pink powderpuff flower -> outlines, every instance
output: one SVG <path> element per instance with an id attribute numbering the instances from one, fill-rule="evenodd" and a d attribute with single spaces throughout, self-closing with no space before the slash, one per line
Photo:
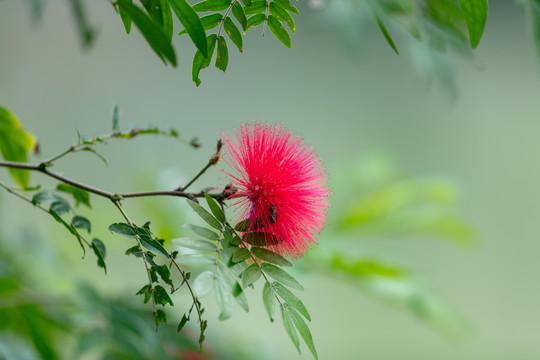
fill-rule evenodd
<path id="1" fill-rule="evenodd" d="M 227 150 L 224 155 L 224 161 L 231 167 L 231 172 L 224 171 L 233 190 L 229 199 L 237 199 L 233 204 L 239 220 L 249 219 L 249 224 L 243 239 L 256 246 L 263 246 L 282 255 L 294 258 L 302 256 L 315 241 L 315 237 L 320 233 L 326 220 L 326 211 L 329 205 L 329 190 L 326 183 L 327 177 L 323 165 L 312 149 L 296 136 L 281 127 L 266 123 L 243 124 L 235 130 L 236 138 L 229 138 L 226 134 L 222 135 Z"/>

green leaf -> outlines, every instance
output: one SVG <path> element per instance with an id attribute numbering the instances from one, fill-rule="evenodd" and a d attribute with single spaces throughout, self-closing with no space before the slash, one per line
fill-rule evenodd
<path id="1" fill-rule="evenodd" d="M 68 231 L 76 237 L 79 243 L 79 244 L 83 251 L 83 258 L 85 254 L 85 249 L 83 243 L 82 244 L 82 239 L 80 235 L 74 227 L 63 220 L 58 213 L 57 213 L 51 208 L 50 207 L 49 212 L 57 222 L 61 223 Z"/>
<path id="2" fill-rule="evenodd" d="M 218 276 L 222 278 L 226 283 L 229 288 L 229 290 L 242 308 L 247 312 L 249 311 L 249 308 L 247 300 L 242 288 L 238 282 L 239 278 L 225 265 L 221 262 L 219 262 L 217 268 L 217 272 Z"/>
<path id="3" fill-rule="evenodd" d="M 105 272 L 106 275 L 107 272 L 106 265 L 104 260 L 106 255 L 106 250 L 105 246 L 99 239 L 95 238 L 92 241 L 91 245 L 94 252 L 97 258 L 97 262 L 98 266 L 103 268 Z"/>
<path id="4" fill-rule="evenodd" d="M 224 16 L 220 13 L 215 13 L 213 14 L 207 15 L 201 18 L 201 22 L 205 30 L 209 30 L 214 28 L 220 24 Z M 185 29 L 178 34 L 179 35 L 187 34 L 187 30 Z"/>
<path id="5" fill-rule="evenodd" d="M 275 321 L 275 306 L 277 302 L 277 300 L 275 296 L 270 283 L 266 282 L 263 288 L 262 296 L 263 298 L 263 302 L 266 310 L 270 318 L 270 321 L 273 322 Z"/>
<path id="6" fill-rule="evenodd" d="M 177 17 L 188 33 L 193 42 L 204 57 L 208 57 L 208 50 L 205 31 L 199 17 L 189 3 L 185 0 L 167 0 Z"/>
<path id="7" fill-rule="evenodd" d="M 131 30 L 132 22 L 132 20 L 130 16 L 122 7 L 118 7 L 118 11 L 123 23 L 125 29 L 127 34 L 129 34 Z M 124 0 L 131 4 L 132 4 L 132 0 Z"/>
<path id="8" fill-rule="evenodd" d="M 120 115 L 120 111 L 118 106 L 116 103 L 113 108 L 112 125 L 112 129 L 113 133 L 116 133 L 120 131 L 119 124 Z"/>
<path id="9" fill-rule="evenodd" d="M 144 286 L 135 294 L 138 295 L 144 295 L 144 302 L 146 305 L 150 299 L 152 295 L 152 288 L 150 284 L 148 284 Z"/>
<path id="10" fill-rule="evenodd" d="M 72 218 L 71 223 L 71 225 L 76 228 L 86 229 L 90 234 L 91 230 L 91 224 L 89 220 L 82 216 L 76 215 Z"/>
<path id="11" fill-rule="evenodd" d="M 196 239 L 188 238 L 177 238 L 172 240 L 173 243 L 182 247 L 203 252 L 216 252 L 216 244 L 205 240 Z"/>
<path id="12" fill-rule="evenodd" d="M 240 32 L 230 17 L 227 16 L 224 22 L 224 29 L 226 33 L 228 36 L 237 47 L 240 53 L 241 52 L 243 51 L 243 43 L 242 36 Z"/>
<path id="13" fill-rule="evenodd" d="M 261 265 L 263 272 L 279 282 L 285 285 L 301 291 L 305 288 L 291 275 L 285 271 L 280 268 L 273 265 L 266 263 L 264 263 Z"/>
<path id="14" fill-rule="evenodd" d="M 280 255 L 267 249 L 265 249 L 257 247 L 253 247 L 251 250 L 253 254 L 253 255 L 262 260 L 281 266 L 292 266 L 292 264 L 287 260 Z"/>
<path id="15" fill-rule="evenodd" d="M 236 1 L 233 6 L 232 11 L 233 14 L 236 19 L 241 25 L 244 32 L 246 31 L 247 23 L 247 19 L 242 6 L 238 1 Z"/>
<path id="16" fill-rule="evenodd" d="M 280 306 L 280 308 L 282 316 L 283 324 L 285 329 L 299 353 L 300 354 L 299 340 L 298 335 L 294 327 L 290 317 L 288 309 L 285 307 Z"/>
<path id="17" fill-rule="evenodd" d="M 284 286 L 278 282 L 274 282 L 273 284 L 275 292 L 281 297 L 292 307 L 296 309 L 307 319 L 311 321 L 310 316 L 306 308 L 300 299 Z"/>
<path id="18" fill-rule="evenodd" d="M 244 232 L 248 231 L 249 227 L 250 219 L 245 219 L 243 220 L 238 222 L 234 228 L 235 230 L 240 232 Z"/>
<path id="19" fill-rule="evenodd" d="M 232 290 L 228 285 L 226 281 L 222 276 L 219 276 L 214 279 L 215 283 L 216 296 L 217 302 L 221 312 L 220 311 L 219 320 L 225 320 L 231 317 L 233 310 L 234 305 L 233 298 L 231 291 Z"/>
<path id="20" fill-rule="evenodd" d="M 217 48 L 217 53 L 215 63 L 216 68 L 217 68 L 225 72 L 228 65 L 228 50 L 226 41 L 224 37 L 220 36 L 218 39 Z"/>
<path id="21" fill-rule="evenodd" d="M 156 54 L 165 62 L 165 58 L 174 66 L 176 66 L 176 56 L 173 48 L 171 42 L 161 27 L 157 24 L 139 8 L 131 4 L 129 0 L 118 0 L 118 6 L 124 10 L 132 19 Z"/>
<path id="22" fill-rule="evenodd" d="M 136 229 L 133 227 L 125 223 L 112 223 L 108 228 L 109 231 L 113 233 L 117 233 L 117 234 L 131 238 L 135 238 L 137 235 Z"/>
<path id="23" fill-rule="evenodd" d="M 300 315 L 293 309 L 289 309 L 289 314 L 295 326 L 302 337 L 304 341 L 310 350 L 314 358 L 318 360 L 318 356 L 313 342 L 312 335 L 307 325 Z"/>
<path id="24" fill-rule="evenodd" d="M 154 318 L 155 324 L 157 327 L 159 323 L 167 323 L 166 315 L 164 311 L 160 309 L 157 309 L 155 315 L 154 313 Z"/>
<path id="25" fill-rule="evenodd" d="M 242 3 L 247 7 L 251 5 L 252 1 L 250 0 L 242 0 Z"/>
<path id="26" fill-rule="evenodd" d="M 266 1 L 262 0 L 264 1 L 253 1 L 250 5 L 243 9 L 246 15 L 250 14 L 254 14 L 263 13 L 266 9 Z"/>
<path id="27" fill-rule="evenodd" d="M 195 202 L 187 198 L 187 202 L 194 211 L 206 222 L 211 226 L 218 230 L 221 230 L 223 226 L 220 221 L 219 221 L 205 209 L 202 206 Z"/>
<path id="28" fill-rule="evenodd" d="M 89 24 L 83 4 L 83 0 L 70 0 L 71 7 L 74 19 L 75 19 L 78 31 L 82 45 L 86 47 L 91 45 L 95 36 L 95 32 Z"/>
<path id="29" fill-rule="evenodd" d="M 168 0 L 159 0 L 161 12 L 162 21 L 162 25 L 163 29 L 169 40 L 170 41 L 172 41 L 173 29 L 173 20 L 172 16 L 171 9 L 168 3 Z"/>
<path id="30" fill-rule="evenodd" d="M 56 190 L 63 192 L 68 193 L 72 195 L 75 201 L 77 206 L 81 203 L 85 205 L 89 208 L 91 207 L 90 204 L 90 197 L 89 193 L 85 190 L 80 189 L 71 185 L 65 184 L 58 184 L 56 188 Z"/>
<path id="31" fill-rule="evenodd" d="M 170 278 L 170 272 L 168 267 L 164 264 L 165 265 L 157 265 L 152 267 L 157 271 L 157 272 L 163 281 L 164 282 L 169 285 L 173 287 L 173 283 L 171 279 Z"/>
<path id="32" fill-rule="evenodd" d="M 149 250 L 153 251 L 160 254 L 168 260 L 170 256 L 165 248 L 157 240 L 153 239 L 147 230 L 142 228 L 137 228 L 137 234 L 142 246 Z"/>
<path id="33" fill-rule="evenodd" d="M 54 210 L 57 214 L 61 215 L 66 213 L 70 211 L 70 206 L 65 199 L 61 198 L 56 201 L 52 202 L 50 206 L 50 209 Z"/>
<path id="34" fill-rule="evenodd" d="M 154 300 L 156 304 L 164 306 L 168 303 L 172 306 L 174 306 L 174 305 L 167 292 L 162 286 L 158 285 L 154 288 Z"/>
<path id="35" fill-rule="evenodd" d="M 212 240 L 218 240 L 219 238 L 218 234 L 206 228 L 200 226 L 189 224 L 185 224 L 183 227 L 190 230 L 195 233 L 207 239 Z"/>
<path id="36" fill-rule="evenodd" d="M 198 12 L 220 11 L 221 11 L 225 10 L 229 8 L 231 2 L 228 0 L 207 0 L 195 4 L 193 5 L 193 9 Z"/>
<path id="37" fill-rule="evenodd" d="M 387 42 L 391 47 L 398 56 L 399 52 L 395 44 L 386 27 L 378 15 L 375 15 L 375 20 Z"/>
<path id="38" fill-rule="evenodd" d="M 245 234 L 242 239 L 245 242 L 251 245 L 258 246 L 262 246 L 264 247 L 279 244 L 280 242 L 278 238 L 272 234 L 260 232 L 251 232 Z"/>
<path id="39" fill-rule="evenodd" d="M 293 19 L 291 15 L 277 3 L 275 2 L 271 2 L 270 5 L 270 11 L 273 16 L 275 16 L 278 20 L 287 22 L 292 33 L 295 33 L 295 24 Z"/>
<path id="40" fill-rule="evenodd" d="M 282 23 L 274 16 L 269 14 L 268 19 L 268 26 L 276 38 L 282 42 L 286 47 L 291 48 L 291 41 L 289 33 L 282 27 Z"/>
<path id="41" fill-rule="evenodd" d="M 196 52 L 193 60 L 192 71 L 192 79 L 196 84 L 197 87 L 201 84 L 201 80 L 199 78 L 200 69 L 201 70 L 209 66 L 211 61 L 216 43 L 217 36 L 216 34 L 212 34 L 208 36 L 208 57 L 203 56 L 203 55 L 198 49 Z"/>
<path id="42" fill-rule="evenodd" d="M 180 264 L 186 266 L 200 268 L 208 267 L 213 265 L 215 261 L 214 257 L 206 254 L 186 254 L 178 257 L 176 261 Z"/>
<path id="43" fill-rule="evenodd" d="M 10 161 L 27 162 L 27 153 L 35 149 L 37 143 L 34 137 L 23 129 L 19 122 L 14 115 L 10 113 L 7 109 L 0 107 L 0 152 L 5 160 Z M 9 170 L 14 181 L 19 185 L 23 187 L 27 187 L 29 182 L 29 170 L 13 169 L 9 169 Z"/>
<path id="44" fill-rule="evenodd" d="M 213 272 L 208 270 L 201 273 L 197 276 L 193 282 L 193 290 L 195 294 L 198 298 L 202 298 L 206 296 L 212 289 L 214 285 L 214 279 L 215 277 Z"/>
<path id="45" fill-rule="evenodd" d="M 234 263 L 238 263 L 246 260 L 250 258 L 250 252 L 245 248 L 240 248 L 233 254 L 232 259 L 232 260 Z"/>
<path id="46" fill-rule="evenodd" d="M 205 198 L 210 209 L 216 219 L 222 223 L 224 223 L 226 219 L 222 209 L 221 208 L 217 202 L 207 193 L 205 193 Z"/>
<path id="47" fill-rule="evenodd" d="M 250 28 L 258 26 L 262 24 L 265 20 L 265 18 L 266 18 L 264 13 L 259 13 L 250 17 L 247 21 L 246 28 L 244 31 L 245 34 Z"/>
<path id="48" fill-rule="evenodd" d="M 177 328 L 177 333 L 181 332 L 181 331 L 189 319 L 186 315 L 187 314 L 183 314 L 183 316 Z"/>
<path id="49" fill-rule="evenodd" d="M 471 48 L 475 49 L 478 45 L 482 37 L 487 19 L 488 13 L 488 0 L 459 0 L 460 5 L 463 11 L 468 30 Z"/>
<path id="50" fill-rule="evenodd" d="M 262 274 L 260 270 L 260 268 L 258 264 L 251 264 L 250 266 L 246 268 L 242 274 L 242 284 L 244 288 L 248 287 L 249 286 L 255 282 Z"/>
<path id="51" fill-rule="evenodd" d="M 295 6 L 291 5 L 289 0 L 272 0 L 281 7 L 288 11 L 297 15 L 301 14 L 300 13 L 298 9 Z"/>

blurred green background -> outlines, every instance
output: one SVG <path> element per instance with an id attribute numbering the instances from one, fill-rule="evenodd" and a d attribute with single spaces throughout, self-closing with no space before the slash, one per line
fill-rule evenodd
<path id="1" fill-rule="evenodd" d="M 537 58 L 522 9 L 512 2 L 492 0 L 484 38 L 471 59 L 449 52 L 453 84 L 428 77 L 418 51 L 404 39 L 397 39 L 402 54 L 396 57 L 376 28 L 363 27 L 363 36 L 346 24 L 348 14 L 331 7 L 318 12 L 302 6 L 292 49 L 286 49 L 275 38 L 252 32 L 245 40 L 244 54 L 233 54 L 226 75 L 215 69 L 203 70 L 198 89 L 191 81 L 191 64 L 194 47 L 186 38 L 174 40 L 180 64 L 178 69 L 163 66 L 136 30 L 128 37 L 109 2 L 86 2 L 91 23 L 97 30 L 97 40 L 91 49 L 81 49 L 68 6 L 62 1 L 48 1 L 41 22 L 32 22 L 27 2 L 6 0 L 0 3 L 0 103 L 17 115 L 24 127 L 39 138 L 44 159 L 58 153 L 76 141 L 76 130 L 88 137 L 109 132 L 112 104 L 119 104 L 124 129 L 131 123 L 177 128 L 187 138 L 199 136 L 204 147 L 195 150 L 173 139 L 147 137 L 130 141 L 113 141 L 99 149 L 109 162 L 108 168 L 90 154 L 75 154 L 55 164 L 55 170 L 110 191 L 130 191 L 171 188 L 190 178 L 205 164 L 221 131 L 230 131 L 241 122 L 272 121 L 296 132 L 315 148 L 329 170 L 335 204 L 330 213 L 331 223 L 320 239 L 322 251 L 335 245 L 358 256 L 376 256 L 414 271 L 418 282 L 459 313 L 459 335 L 435 331 L 409 312 L 380 302 L 351 284 L 308 268 L 297 275 L 307 290 L 300 296 L 312 314 L 311 330 L 321 359 L 538 359 L 540 354 L 538 263 L 540 222 L 539 107 L 540 82 Z M 131 244 L 105 231 L 112 217 L 118 217 L 108 202 L 94 197 L 93 230 L 108 245 L 108 275 L 96 267 L 93 256 L 80 260 L 80 249 L 52 220 L 4 192 L 0 192 L 0 234 L 3 250 L 18 254 L 13 262 L 31 272 L 35 283 L 60 297 L 79 293 L 74 284 L 85 278 L 108 296 L 132 300 L 145 274 L 141 264 L 122 253 Z M 339 230 L 340 216 L 370 182 L 355 173 L 369 174 L 373 169 L 376 180 L 393 171 L 421 182 L 440 179 L 448 206 L 475 228 L 477 236 L 450 234 L 447 238 L 469 241 L 445 241 L 440 231 L 402 229 L 394 224 Z M 247 315 L 238 306 L 232 319 L 220 323 L 212 296 L 208 296 L 208 348 L 215 358 L 225 357 L 220 349 L 229 348 L 227 356 L 251 358 L 256 354 L 272 359 L 312 358 L 306 348 L 299 357 L 281 325 L 267 321 L 257 288 L 249 297 L 251 310 Z M 181 200 L 172 199 L 129 200 L 126 207 L 140 223 L 149 220 L 174 237 L 180 237 L 180 225 L 192 219 Z M 196 185 L 200 188 L 219 182 L 219 171 L 208 172 Z M 189 300 L 180 295 L 170 316 L 178 321 Z M 33 183 L 54 184 L 35 173 Z"/>

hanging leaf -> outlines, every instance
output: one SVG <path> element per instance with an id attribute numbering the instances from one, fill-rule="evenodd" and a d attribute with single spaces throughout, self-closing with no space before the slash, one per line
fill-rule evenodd
<path id="1" fill-rule="evenodd" d="M 90 196 L 88 192 L 84 190 L 78 188 L 71 185 L 63 184 L 58 184 L 56 188 L 56 190 L 71 194 L 76 202 L 76 206 L 77 206 L 81 203 L 90 208 Z"/>
<path id="2" fill-rule="evenodd" d="M 280 307 L 284 327 L 287 333 L 300 354 L 299 340 L 298 335 L 294 327 L 290 317 L 288 309 L 284 306 Z"/>
<path id="3" fill-rule="evenodd" d="M 216 68 L 217 68 L 225 72 L 228 65 L 228 50 L 226 41 L 224 37 L 220 36 L 218 40 L 217 47 L 217 52 L 215 64 Z"/>
<path id="4" fill-rule="evenodd" d="M 201 268 L 207 268 L 213 265 L 215 261 L 214 257 L 209 255 L 203 254 L 187 254 L 179 256 L 176 260 L 178 264 L 190 267 Z"/>
<path id="5" fill-rule="evenodd" d="M 460 5 L 463 11 L 468 30 L 471 48 L 475 49 L 478 45 L 482 37 L 487 19 L 488 11 L 488 0 L 459 0 Z"/>
<path id="6" fill-rule="evenodd" d="M 250 258 L 250 252 L 245 248 L 240 248 L 234 253 L 232 257 L 232 261 L 235 263 L 238 263 L 246 260 Z"/>
<path id="7" fill-rule="evenodd" d="M 214 279 L 215 277 L 213 271 L 204 271 L 196 277 L 193 283 L 193 290 L 195 294 L 198 298 L 202 298 L 206 296 L 212 289 L 214 285 Z"/>
<path id="8" fill-rule="evenodd" d="M 132 22 L 132 20 L 130 16 L 122 7 L 118 7 L 118 11 L 122 21 L 127 34 L 129 34 L 131 30 Z M 131 4 L 132 4 L 132 0 L 125 0 L 125 1 L 130 3 Z"/>
<path id="9" fill-rule="evenodd" d="M 270 283 L 266 282 L 263 288 L 262 296 L 263 298 L 263 302 L 266 310 L 270 318 L 270 322 L 274 322 L 275 318 L 275 307 L 277 300 L 275 296 Z"/>
<path id="10" fill-rule="evenodd" d="M 297 310 L 307 319 L 311 322 L 311 318 L 306 308 L 300 299 L 284 286 L 277 282 L 273 282 L 274 289 L 277 294 L 285 300 L 289 305 Z"/>
<path id="11" fill-rule="evenodd" d="M 218 26 L 221 22 L 224 16 L 220 13 L 215 13 L 213 14 L 207 15 L 201 18 L 201 22 L 205 30 L 209 30 L 214 28 Z M 187 29 L 183 29 L 178 35 L 182 35 L 187 34 Z"/>
<path id="12" fill-rule="evenodd" d="M 252 264 L 244 270 L 242 274 L 242 284 L 244 288 L 248 287 L 249 286 L 255 282 L 262 274 L 260 270 L 260 268 L 258 264 Z"/>
<path id="13" fill-rule="evenodd" d="M 262 0 L 263 1 L 259 0 L 257 1 L 253 1 L 250 5 L 243 9 L 246 15 L 263 13 L 266 9 L 267 4 L 266 1 Z"/>
<path id="14" fill-rule="evenodd" d="M 131 4 L 131 2 L 127 0 L 118 0 L 118 6 L 123 9 L 124 12 L 128 14 L 139 29 L 156 54 L 165 62 L 165 58 L 174 66 L 176 66 L 176 56 L 171 43 L 162 28 L 158 25 L 138 7 Z"/>
<path id="15" fill-rule="evenodd" d="M 265 20 L 265 18 L 266 18 L 264 13 L 259 13 L 250 17 L 247 21 L 246 28 L 244 31 L 245 34 L 250 28 L 258 26 L 262 24 Z"/>
<path id="16" fill-rule="evenodd" d="M 386 27 L 378 15 L 375 14 L 375 19 L 378 26 L 381 31 L 387 42 L 391 47 L 398 56 L 399 52 L 395 44 Z"/>
<path id="17" fill-rule="evenodd" d="M 233 310 L 234 306 L 233 297 L 230 287 L 227 285 L 226 280 L 221 277 L 216 277 L 214 280 L 215 284 L 216 296 L 218 305 L 221 311 L 219 316 L 219 320 L 225 320 L 231 317 Z"/>
<path id="18" fill-rule="evenodd" d="M 174 305 L 166 290 L 162 287 L 162 286 L 158 285 L 154 287 L 154 300 L 157 305 L 160 305 L 165 306 L 167 303 L 171 305 L 169 306 L 174 306 Z"/>
<path id="19" fill-rule="evenodd" d="M 236 19 L 241 25 L 244 32 L 246 31 L 247 23 L 247 19 L 242 6 L 238 1 L 236 1 L 233 6 L 232 11 L 233 14 Z"/>
<path id="20" fill-rule="evenodd" d="M 5 160 L 10 161 L 27 162 L 27 153 L 34 150 L 36 146 L 36 140 L 32 135 L 24 130 L 15 116 L 9 112 L 6 108 L 0 107 L 0 152 Z M 29 182 L 29 174 L 28 170 L 14 169 L 9 169 L 11 175 L 14 181 L 19 185 L 23 187 L 27 187 Z"/>
<path id="21" fill-rule="evenodd" d="M 97 262 L 98 266 L 103 268 L 105 272 L 106 275 L 107 272 L 106 265 L 104 261 L 106 254 L 106 250 L 105 246 L 99 239 L 95 238 L 92 241 L 91 245 L 94 252 L 97 258 Z"/>
<path id="22" fill-rule="evenodd" d="M 314 358 L 318 360 L 318 356 L 313 342 L 312 335 L 307 325 L 300 315 L 293 309 L 289 308 L 289 314 L 295 326 L 302 337 L 304 341 L 310 350 Z"/>
<path id="23" fill-rule="evenodd" d="M 228 9 L 231 3 L 229 0 L 207 0 L 195 4 L 193 5 L 193 9 L 198 12 L 221 11 Z"/>
<path id="24" fill-rule="evenodd" d="M 186 0 L 167 0 L 177 17 L 188 33 L 193 42 L 204 57 L 208 57 L 208 50 L 206 34 L 200 19 L 193 8 L 191 6 Z"/>
<path id="25" fill-rule="evenodd" d="M 278 244 L 281 242 L 277 237 L 272 234 L 260 232 L 251 232 L 245 234 L 242 239 L 245 242 L 251 245 L 265 247 Z"/>
<path id="26" fill-rule="evenodd" d="M 164 282 L 169 285 L 173 287 L 173 283 L 170 277 L 170 271 L 167 265 L 163 264 L 165 265 L 156 265 L 152 267 L 152 268 L 156 270 L 156 271 Z"/>
<path id="27" fill-rule="evenodd" d="M 295 25 L 294 21 L 292 17 L 288 12 L 275 2 L 271 2 L 270 5 L 270 11 L 273 16 L 275 16 L 278 20 L 287 22 L 288 25 L 291 30 L 292 33 L 295 33 Z"/>
<path id="28" fill-rule="evenodd" d="M 230 17 L 226 17 L 225 21 L 224 22 L 224 29 L 226 33 L 228 36 L 236 46 L 240 52 L 244 51 L 243 50 L 243 43 L 242 36 L 240 32 Z"/>
<path id="29" fill-rule="evenodd" d="M 199 78 L 200 69 L 201 70 L 209 66 L 211 61 L 216 43 L 217 36 L 216 34 L 212 34 L 208 36 L 208 57 L 203 56 L 203 55 L 198 49 L 196 52 L 193 60 L 192 71 L 192 79 L 195 83 L 197 87 L 201 84 L 201 80 Z"/>
<path id="30" fill-rule="evenodd" d="M 286 47 L 291 48 L 291 41 L 289 33 L 283 28 L 282 23 L 274 16 L 269 14 L 268 19 L 268 26 L 276 38 L 282 42 Z"/>
<path id="31" fill-rule="evenodd" d="M 82 216 L 76 215 L 72 218 L 71 223 L 71 225 L 76 228 L 85 229 L 89 234 L 91 231 L 91 224 L 89 220 Z"/>

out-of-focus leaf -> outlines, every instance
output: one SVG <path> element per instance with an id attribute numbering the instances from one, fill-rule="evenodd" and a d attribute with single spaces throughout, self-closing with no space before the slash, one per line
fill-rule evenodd
<path id="1" fill-rule="evenodd" d="M 294 14 L 299 15 L 300 13 L 298 9 L 294 6 L 290 4 L 290 0 L 272 0 L 281 7 Z"/>
<path id="2" fill-rule="evenodd" d="M 78 215 L 76 215 L 72 218 L 71 223 L 71 225 L 76 228 L 79 228 L 87 230 L 89 234 L 91 231 L 91 225 L 90 221 L 86 218 L 82 216 Z"/>
<path id="3" fill-rule="evenodd" d="M 198 239 L 186 238 L 178 238 L 172 240 L 173 243 L 180 246 L 191 249 L 203 252 L 214 252 L 216 249 L 216 244 L 208 241 Z"/>
<path id="4" fill-rule="evenodd" d="M 218 234 L 213 231 L 203 227 L 195 225 L 189 224 L 185 224 L 183 227 L 190 230 L 199 235 L 207 239 L 212 240 L 218 240 L 219 238 Z"/>
<path id="5" fill-rule="evenodd" d="M 75 19 L 81 42 L 83 46 L 87 47 L 91 45 L 93 41 L 95 36 L 95 32 L 89 24 L 83 4 L 83 0 L 68 0 L 71 6 L 74 19 Z"/>
<path id="6" fill-rule="evenodd" d="M 473 49 L 477 47 L 482 37 L 487 19 L 488 11 L 488 0 L 459 0 L 460 5 L 463 11 L 467 25 L 469 36 L 470 44 Z"/>
<path id="7" fill-rule="evenodd" d="M 200 69 L 201 70 L 209 66 L 211 61 L 216 44 L 217 36 L 216 34 L 212 34 L 208 36 L 208 57 L 203 56 L 203 55 L 198 49 L 196 52 L 193 60 L 192 71 L 192 79 L 195 83 L 197 87 L 201 84 L 201 80 L 199 78 Z"/>
<path id="8" fill-rule="evenodd" d="M 263 1 L 259 0 L 257 1 L 253 1 L 250 5 L 243 9 L 246 15 L 253 14 L 258 14 L 264 12 L 266 8 L 266 1 L 262 0 Z"/>
<path id="9" fill-rule="evenodd" d="M 63 220 L 58 213 L 57 213 L 51 208 L 50 207 L 49 212 L 57 222 L 61 223 L 69 232 L 75 236 L 79 243 L 79 244 L 83 251 L 83 258 L 86 250 L 82 242 L 82 239 L 80 235 L 74 227 Z"/>
<path id="10" fill-rule="evenodd" d="M 249 259 L 250 255 L 249 251 L 245 248 L 240 248 L 233 254 L 232 259 L 232 260 L 234 263 L 238 263 L 246 260 Z"/>
<path id="11" fill-rule="evenodd" d="M 226 33 L 228 36 L 236 46 L 241 53 L 243 50 L 243 44 L 242 35 L 230 17 L 226 17 L 225 21 L 224 22 L 224 29 Z"/>
<path id="12" fill-rule="evenodd" d="M 116 233 L 120 235 L 132 238 L 136 237 L 137 233 L 135 228 L 125 223 L 112 223 L 108 228 L 110 232 Z"/>
<path id="13" fill-rule="evenodd" d="M 219 307 L 221 311 L 219 316 L 219 320 L 225 320 L 231 317 L 233 310 L 234 304 L 233 300 L 232 289 L 228 285 L 226 281 L 223 277 L 219 276 L 215 278 L 215 287 L 217 302 Z"/>
<path id="14" fill-rule="evenodd" d="M 289 33 L 283 28 L 281 21 L 280 21 L 274 16 L 269 14 L 268 19 L 268 26 L 276 38 L 282 42 L 286 47 L 291 48 L 291 41 Z"/>
<path id="15" fill-rule="evenodd" d="M 269 282 L 265 282 L 263 289 L 262 295 L 265 308 L 270 318 L 271 323 L 275 320 L 275 308 L 277 301 L 276 297 L 275 296 L 270 283 Z"/>
<path id="16" fill-rule="evenodd" d="M 193 5 L 193 9 L 198 12 L 223 11 L 229 8 L 231 2 L 228 0 L 206 0 L 201 2 L 200 2 Z"/>
<path id="17" fill-rule="evenodd" d="M 208 50 L 206 34 L 200 19 L 193 8 L 191 6 L 186 0 L 168 0 L 169 4 L 184 27 L 187 31 L 190 37 L 203 57 L 207 58 L 209 50 Z"/>
<path id="18" fill-rule="evenodd" d="M 213 271 L 204 271 L 196 277 L 193 283 L 193 290 L 195 294 L 198 298 L 202 298 L 206 296 L 212 289 L 214 285 L 214 279 L 215 277 Z"/>
<path id="19" fill-rule="evenodd" d="M 84 190 L 78 188 L 67 184 L 58 184 L 56 190 L 72 194 L 73 197 L 76 203 L 76 206 L 81 203 L 85 205 L 90 208 L 90 196 L 88 192 Z"/>
<path id="20" fill-rule="evenodd" d="M 172 16 L 171 9 L 168 3 L 168 0 L 159 0 L 162 18 L 163 20 L 162 25 L 165 33 L 170 41 L 172 41 L 173 29 L 173 20 Z"/>
<path id="21" fill-rule="evenodd" d="M 186 266 L 198 268 L 207 268 L 215 263 L 214 257 L 209 255 L 203 254 L 188 254 L 179 256 L 176 260 L 179 264 Z"/>
<path id="22" fill-rule="evenodd" d="M 36 141 L 32 135 L 24 130 L 15 116 L 4 107 L 0 107 L 0 152 L 5 160 L 23 162 L 27 162 L 27 153 L 35 149 Z M 11 175 L 15 182 L 21 186 L 26 187 L 28 186 L 29 178 L 29 173 L 27 170 L 15 169 L 10 169 Z"/>
<path id="23" fill-rule="evenodd" d="M 244 288 L 248 287 L 252 284 L 260 277 L 262 273 L 261 274 L 260 268 L 258 264 L 252 264 L 244 270 L 242 274 L 242 284 Z"/>
<path id="24" fill-rule="evenodd" d="M 118 0 L 118 6 L 123 9 L 124 12 L 130 16 L 156 54 L 165 62 L 165 58 L 174 66 L 176 66 L 176 56 L 171 43 L 163 29 L 139 8 L 131 4 L 129 0 Z"/>
<path id="25" fill-rule="evenodd" d="M 387 42 L 391 47 L 398 56 L 399 52 L 393 40 L 386 27 L 378 15 L 375 14 L 375 20 L 378 26 L 381 31 Z"/>
<path id="26" fill-rule="evenodd" d="M 259 247 L 265 247 L 278 244 L 281 242 L 277 237 L 272 234 L 260 232 L 250 232 L 245 234 L 242 238 L 243 241 L 251 245 Z"/>

